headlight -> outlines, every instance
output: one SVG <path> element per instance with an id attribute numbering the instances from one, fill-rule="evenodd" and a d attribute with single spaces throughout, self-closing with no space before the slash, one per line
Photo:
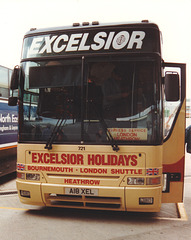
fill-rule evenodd
<path id="1" fill-rule="evenodd" d="M 40 174 L 38 174 L 26 173 L 26 180 L 40 181 Z"/>
<path id="2" fill-rule="evenodd" d="M 130 185 L 144 185 L 144 178 L 129 177 L 127 179 L 127 184 Z"/>

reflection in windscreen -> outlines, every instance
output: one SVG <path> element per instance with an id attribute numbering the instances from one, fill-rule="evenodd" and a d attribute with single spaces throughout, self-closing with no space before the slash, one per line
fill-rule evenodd
<path id="1" fill-rule="evenodd" d="M 91 143 L 99 143 L 108 144 L 108 132 L 114 140 L 120 143 L 126 142 L 137 143 L 151 143 L 156 141 L 157 133 L 158 130 L 156 126 L 158 119 L 156 112 L 156 96 L 156 87 L 154 71 L 154 62 L 106 61 L 97 62 L 93 61 L 86 62 L 83 71 L 83 81 L 81 81 L 81 66 L 79 63 L 75 65 L 67 65 L 60 61 L 58 65 L 49 66 L 48 64 L 34 65 L 24 70 L 30 75 L 25 74 L 25 85 L 30 87 L 24 91 L 24 99 L 32 99 L 35 91 L 35 96 L 36 102 L 30 101 L 25 101 L 23 106 L 25 110 L 24 113 L 23 131 L 21 135 L 22 140 L 31 141 L 41 141 L 45 142 L 51 138 L 53 142 L 64 143 L 80 142 Z M 33 109 L 33 118 L 30 118 L 30 109 Z"/>

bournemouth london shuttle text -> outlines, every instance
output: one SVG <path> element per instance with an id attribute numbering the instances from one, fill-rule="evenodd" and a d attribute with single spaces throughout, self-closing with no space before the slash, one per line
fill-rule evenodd
<path id="1" fill-rule="evenodd" d="M 90 33 L 77 33 L 69 35 L 70 34 L 54 35 L 49 35 L 34 37 L 29 50 L 28 56 L 39 54 L 48 54 L 55 53 L 53 54 L 64 52 L 87 51 L 91 50 L 95 51 L 102 50 L 110 50 L 108 49 L 119 50 L 124 48 L 128 49 L 132 49 L 134 47 L 137 49 L 142 49 L 143 41 L 145 37 L 145 31 L 133 31 L 130 33 L 127 31 L 121 31 L 117 33 L 113 31 L 108 33 L 101 31 L 90 37 Z"/>

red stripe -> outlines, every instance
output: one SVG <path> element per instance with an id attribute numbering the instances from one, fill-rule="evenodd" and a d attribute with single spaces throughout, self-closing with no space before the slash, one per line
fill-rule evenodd
<path id="1" fill-rule="evenodd" d="M 181 173 L 181 182 L 183 182 L 184 176 L 184 166 L 185 158 L 183 155 L 182 159 L 181 159 L 177 162 L 173 164 L 163 164 L 163 172 L 166 173 Z"/>

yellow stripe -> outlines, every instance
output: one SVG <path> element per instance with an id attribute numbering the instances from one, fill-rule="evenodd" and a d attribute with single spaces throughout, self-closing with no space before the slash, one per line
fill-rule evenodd
<path id="1" fill-rule="evenodd" d="M 26 211 L 30 209 L 19 208 L 5 207 L 0 207 L 0 209 L 4 209 L 13 210 L 22 210 Z"/>
<path id="2" fill-rule="evenodd" d="M 183 203 L 177 203 L 177 207 L 179 215 L 181 219 L 187 221 L 188 220 L 188 216 L 187 216 L 185 208 Z"/>

